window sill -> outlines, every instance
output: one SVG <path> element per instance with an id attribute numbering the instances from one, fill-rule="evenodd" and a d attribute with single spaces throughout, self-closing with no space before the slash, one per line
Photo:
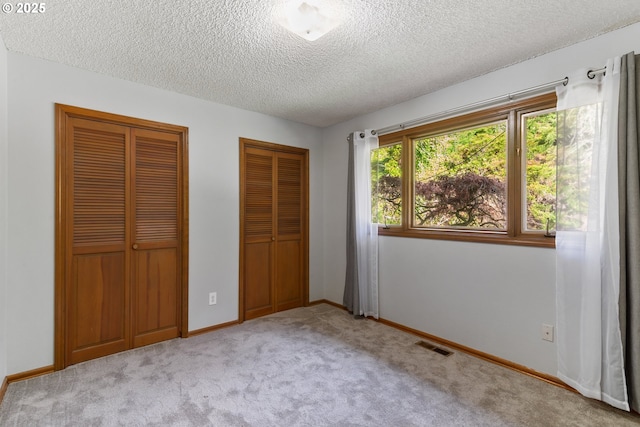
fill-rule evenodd
<path id="1" fill-rule="evenodd" d="M 439 240 L 462 241 L 468 242 L 510 245 L 535 247 L 550 248 L 555 248 L 555 238 L 537 234 L 525 234 L 517 236 L 510 236 L 505 233 L 474 231 L 464 231 L 434 230 L 404 229 L 397 227 L 383 228 L 385 227 L 378 227 L 378 235 L 383 236 L 430 239 Z"/>

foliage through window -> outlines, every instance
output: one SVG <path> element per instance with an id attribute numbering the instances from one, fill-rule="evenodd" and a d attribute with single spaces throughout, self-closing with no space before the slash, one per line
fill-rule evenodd
<path id="1" fill-rule="evenodd" d="M 502 230 L 506 228 L 506 121 L 431 137 L 422 138 L 414 140 L 415 173 L 414 225 L 418 227 L 438 227 L 485 228 Z"/>
<path id="2" fill-rule="evenodd" d="M 372 208 L 374 220 L 390 229 L 384 233 L 417 237 L 449 238 L 547 246 L 553 245 L 553 239 L 545 239 L 546 231 L 553 231 L 555 224 L 556 132 L 555 95 L 550 94 L 510 105 L 430 124 L 380 137 L 380 148 L 372 152 Z"/>
<path id="3" fill-rule="evenodd" d="M 525 180 L 526 212 L 525 229 L 529 231 L 548 231 L 552 232 L 555 228 L 556 184 L 557 132 L 557 120 L 555 110 L 522 115 L 523 124 L 521 128 L 525 131 L 523 145 L 525 152 L 524 159 L 526 171 Z"/>
<path id="4" fill-rule="evenodd" d="M 402 145 L 397 143 L 392 145 L 388 145 L 372 151 L 371 155 L 372 185 L 372 217 L 374 222 L 386 225 L 397 225 L 401 224 L 401 213 L 402 193 L 401 184 L 402 164 Z"/>

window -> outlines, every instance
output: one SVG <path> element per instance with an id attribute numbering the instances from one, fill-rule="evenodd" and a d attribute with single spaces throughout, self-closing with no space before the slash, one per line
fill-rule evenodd
<path id="1" fill-rule="evenodd" d="M 554 240 L 550 238 L 555 226 L 555 186 L 556 136 L 555 93 L 515 103 L 381 136 L 380 147 L 372 153 L 372 216 L 381 226 L 380 234 L 387 235 L 464 240 L 540 246 L 554 246 Z"/>
<path id="2" fill-rule="evenodd" d="M 393 143 L 372 151 L 371 155 L 372 185 L 372 215 L 373 221 L 386 226 L 391 225 L 401 225 L 402 187 L 402 147 L 401 143 Z"/>
<path id="3" fill-rule="evenodd" d="M 523 204 L 526 208 L 526 215 L 523 219 L 523 226 L 525 231 L 544 231 L 551 234 L 555 229 L 556 173 L 556 138 L 557 121 L 555 111 L 549 110 L 522 115 L 522 145 L 524 152 L 522 159 L 525 170 L 523 192 Z"/>
<path id="4" fill-rule="evenodd" d="M 464 229 L 486 229 L 505 230 L 507 219 L 506 200 L 507 196 L 506 139 L 506 120 L 494 123 L 486 124 L 468 129 L 413 140 L 413 152 L 415 160 L 414 177 L 414 227 L 438 227 Z"/>

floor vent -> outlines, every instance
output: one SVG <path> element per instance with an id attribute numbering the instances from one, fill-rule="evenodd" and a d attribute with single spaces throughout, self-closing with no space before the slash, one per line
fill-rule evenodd
<path id="1" fill-rule="evenodd" d="M 415 344 L 420 346 L 429 350 L 431 350 L 444 356 L 449 356 L 453 354 L 451 351 L 443 349 L 425 341 L 420 341 Z"/>

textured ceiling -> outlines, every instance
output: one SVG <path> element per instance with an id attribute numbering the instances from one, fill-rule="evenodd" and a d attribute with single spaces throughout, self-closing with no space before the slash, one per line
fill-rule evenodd
<path id="1" fill-rule="evenodd" d="M 316 42 L 309 42 L 287 31 L 276 22 L 284 0 L 139 0 L 47 0 L 45 14 L 0 13 L 0 34 L 9 50 L 237 107 L 322 127 L 341 122 L 610 31 L 640 21 L 640 0 L 472 0 L 326 0 L 342 15 L 343 23 Z"/>

